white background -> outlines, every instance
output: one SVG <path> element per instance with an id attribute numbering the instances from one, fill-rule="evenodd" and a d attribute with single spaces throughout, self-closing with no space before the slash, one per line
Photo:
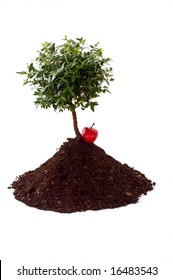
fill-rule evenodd
<path id="1" fill-rule="evenodd" d="M 79 1 L 69 0 L 51 1 L 0 1 L 0 81 L 0 128 L 1 132 L 0 157 L 0 178 L 1 242 L 0 253 L 2 261 L 2 279 L 67 279 L 71 276 L 58 277 L 22 277 L 16 275 L 16 270 L 23 265 L 28 268 L 39 266 L 46 268 L 59 267 L 97 268 L 108 269 L 107 275 L 93 277 L 89 276 L 76 279 L 132 279 L 134 276 L 110 276 L 110 267 L 115 266 L 159 266 L 159 276 L 135 276 L 134 279 L 161 279 L 171 280 L 173 276 L 171 269 L 173 262 L 173 225 L 172 221 L 173 207 L 172 198 L 173 178 L 173 100 L 172 96 L 173 58 L 172 18 L 173 0 L 131 0 L 99 1 L 95 0 Z M 28 207 L 14 199 L 12 191 L 7 188 L 17 176 L 29 170 L 33 170 L 53 155 L 66 138 L 74 136 L 70 112 L 54 113 L 53 110 L 35 109 L 31 88 L 21 86 L 24 80 L 15 72 L 25 70 L 26 64 L 37 55 L 36 50 L 41 49 L 41 42 L 52 41 L 59 44 L 66 34 L 70 38 L 85 37 L 90 44 L 99 41 L 105 52 L 105 56 L 112 56 L 115 80 L 111 86 L 112 95 L 107 94 L 99 99 L 99 106 L 95 112 L 78 110 L 78 121 L 80 129 L 95 122 L 100 136 L 95 143 L 116 159 L 142 172 L 151 180 L 156 182 L 155 190 L 142 197 L 139 203 L 113 210 L 89 211 L 84 213 L 64 214 L 42 211 Z"/>

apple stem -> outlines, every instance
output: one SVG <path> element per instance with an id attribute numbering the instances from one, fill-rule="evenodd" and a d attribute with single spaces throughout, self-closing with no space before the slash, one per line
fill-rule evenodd
<path id="1" fill-rule="evenodd" d="M 94 122 L 90 128 L 92 129 L 95 124 Z"/>

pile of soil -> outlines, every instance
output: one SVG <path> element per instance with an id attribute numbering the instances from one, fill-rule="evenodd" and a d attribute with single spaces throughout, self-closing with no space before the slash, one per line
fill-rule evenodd
<path id="1" fill-rule="evenodd" d="M 130 167 L 126 164 L 122 164 L 110 156 L 105 153 L 105 151 L 93 143 L 87 143 L 80 139 L 75 138 L 73 139 L 68 139 L 52 157 L 35 170 L 27 172 L 17 178 L 10 187 L 14 189 L 14 194 L 15 198 L 29 206 L 44 210 L 49 210 L 57 212 L 68 213 L 80 211 L 106 209 L 111 208 L 115 208 L 138 202 L 141 195 L 146 195 L 148 191 L 152 190 L 155 184 L 146 178 L 145 175 Z"/>

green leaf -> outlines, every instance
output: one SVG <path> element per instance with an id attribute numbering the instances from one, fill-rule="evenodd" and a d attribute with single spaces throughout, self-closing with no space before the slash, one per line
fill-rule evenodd
<path id="1" fill-rule="evenodd" d="M 61 67 L 56 70 L 56 74 L 57 74 L 61 73 L 64 69 L 64 62 Z"/>
<path id="2" fill-rule="evenodd" d="M 34 67 L 32 62 L 28 67 L 29 72 L 33 71 L 34 70 L 36 69 Z"/>
<path id="3" fill-rule="evenodd" d="M 26 71 L 22 71 L 20 72 L 16 72 L 17 74 L 26 75 L 27 75 L 27 72 Z"/>
<path id="4" fill-rule="evenodd" d="M 76 107 L 74 106 L 76 105 L 70 104 L 69 106 L 69 110 L 72 111 L 74 111 Z"/>
<path id="5" fill-rule="evenodd" d="M 94 112 L 95 107 L 94 106 L 93 104 L 90 104 L 90 107 L 93 112 Z"/>
<path id="6" fill-rule="evenodd" d="M 96 102 L 90 102 L 90 109 L 94 112 L 96 104 L 97 105 L 99 104 Z"/>
<path id="7" fill-rule="evenodd" d="M 51 79 L 51 83 L 52 82 L 56 79 L 57 75 L 55 74 L 54 74 Z"/>

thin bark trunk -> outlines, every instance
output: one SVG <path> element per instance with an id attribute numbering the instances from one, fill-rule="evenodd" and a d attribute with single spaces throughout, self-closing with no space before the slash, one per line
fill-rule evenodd
<path id="1" fill-rule="evenodd" d="M 76 110 L 72 111 L 73 123 L 75 133 L 78 138 L 82 137 L 81 136 L 80 132 L 78 128 L 77 119 L 76 111 L 74 111 Z"/>

